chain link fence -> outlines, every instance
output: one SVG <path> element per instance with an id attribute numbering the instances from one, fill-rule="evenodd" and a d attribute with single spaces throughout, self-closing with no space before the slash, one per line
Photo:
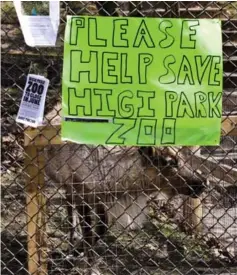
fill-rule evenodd
<path id="1" fill-rule="evenodd" d="M 41 268 L 46 263 L 40 262 L 36 271 L 30 274 L 111 274 L 237 274 L 237 268 L 237 85 L 237 2 L 193 1 L 179 2 L 151 1 L 118 2 L 60 1 L 60 27 L 56 48 L 31 48 L 25 44 L 12 1 L 1 2 L 1 96 L 2 163 L 1 170 L 2 175 L 1 220 L 1 274 L 28 274 L 29 260 L 35 255 L 31 255 L 29 243 L 43 244 L 45 248 L 47 267 Z M 222 22 L 224 71 L 222 137 L 220 146 L 195 148 L 167 148 L 138 152 L 136 148 L 89 146 L 72 144 L 50 145 L 44 147 L 33 147 L 35 157 L 23 163 L 29 151 L 24 149 L 24 127 L 15 121 L 28 72 L 45 75 L 50 81 L 45 110 L 45 122 L 52 127 L 54 135 L 49 136 L 40 130 L 38 134 L 44 135 L 49 144 L 54 144 L 58 142 L 61 104 L 61 85 L 63 54 L 63 38 L 67 15 L 179 17 L 184 18 L 221 18 Z M 171 181 L 158 189 L 149 185 L 150 191 L 139 183 L 140 187 L 133 192 L 125 185 L 116 191 L 115 184 L 143 180 L 148 181 L 150 176 L 140 165 L 148 165 L 145 156 L 154 157 L 154 154 L 173 156 L 173 165 L 183 172 L 186 168 L 194 174 L 199 170 L 201 176 L 209 179 L 209 183 L 198 199 L 188 196 L 187 186 L 177 186 Z M 34 208 L 43 205 L 43 209 L 35 209 L 45 215 L 37 225 L 42 237 L 26 236 L 35 221 L 34 217 L 29 217 L 29 204 Z M 39 194 L 32 195 L 32 191 L 26 183 L 26 175 L 33 172 L 41 175 L 46 180 L 37 186 Z M 82 176 L 87 177 L 88 184 L 80 184 Z M 103 186 L 106 180 L 114 185 Z M 30 142 L 37 145 L 37 137 Z"/>

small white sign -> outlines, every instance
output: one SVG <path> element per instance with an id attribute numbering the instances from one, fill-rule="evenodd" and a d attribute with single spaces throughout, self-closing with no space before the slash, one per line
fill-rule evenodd
<path id="1" fill-rule="evenodd" d="M 60 6 L 59 1 L 21 1 L 15 0 L 14 3 L 17 14 L 21 27 L 25 41 L 28 46 L 55 46 L 57 38 L 57 34 L 60 21 Z"/>
<path id="2" fill-rule="evenodd" d="M 23 95 L 20 106 L 17 116 L 16 121 L 32 127 L 36 127 L 40 125 L 42 125 L 43 121 L 44 109 L 47 90 L 48 90 L 49 80 L 42 76 L 33 74 L 29 74 L 27 77 L 27 81 L 24 90 Z"/>

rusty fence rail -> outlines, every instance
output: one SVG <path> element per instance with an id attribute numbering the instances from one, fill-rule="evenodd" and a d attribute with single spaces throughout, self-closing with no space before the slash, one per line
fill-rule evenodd
<path id="1" fill-rule="evenodd" d="M 25 44 L 12 1 L 3 1 L 1 5 L 1 107 L 2 157 L 1 174 L 1 270 L 2 274 L 86 274 L 155 274 L 236 274 L 237 270 L 237 6 L 236 2 L 192 1 L 180 2 L 150 1 L 118 2 L 68 1 L 60 1 L 60 27 L 56 48 L 31 48 Z M 209 180 L 209 184 L 198 199 L 185 195 L 186 186 L 179 186 L 174 195 L 172 181 L 167 185 L 162 185 L 155 191 L 148 194 L 141 188 L 130 196 L 128 187 L 115 190 L 97 188 L 103 183 L 101 175 L 108 177 L 111 182 L 119 175 L 119 183 L 129 181 L 137 172 L 140 179 L 151 175 L 140 169 L 145 156 L 160 156 L 161 151 L 156 148 L 137 151 L 133 148 L 125 149 L 118 147 L 94 147 L 62 143 L 60 136 L 61 86 L 63 51 L 63 39 L 66 20 L 66 15 L 136 16 L 198 18 L 222 18 L 224 76 L 222 127 L 221 145 L 216 147 L 186 148 L 166 148 L 161 155 L 170 154 L 176 158 L 178 167 L 182 162 L 183 170 L 188 169 L 194 174 L 199 169 L 202 176 Z M 50 81 L 46 102 L 45 115 L 47 126 L 36 129 L 23 128 L 15 120 L 28 72 L 46 76 Z M 93 186 L 80 185 L 79 173 L 86 173 Z M 93 183 L 96 177 L 98 182 Z"/>

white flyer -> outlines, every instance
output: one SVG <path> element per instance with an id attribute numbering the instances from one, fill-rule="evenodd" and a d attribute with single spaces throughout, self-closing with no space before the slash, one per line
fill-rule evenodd
<path id="1" fill-rule="evenodd" d="M 42 76 L 33 74 L 28 74 L 27 79 L 22 98 L 19 110 L 17 116 L 16 121 L 32 127 L 36 127 L 40 125 L 42 125 L 43 121 L 44 109 L 47 90 L 48 90 L 49 80 Z"/>
<path id="2" fill-rule="evenodd" d="M 60 1 L 24 1 L 14 0 L 14 4 L 21 27 L 25 41 L 27 45 L 32 47 L 37 46 L 55 46 L 57 38 L 58 29 L 60 21 Z"/>

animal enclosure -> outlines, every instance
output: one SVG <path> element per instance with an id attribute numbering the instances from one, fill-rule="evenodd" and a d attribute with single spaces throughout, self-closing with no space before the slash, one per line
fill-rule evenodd
<path id="1" fill-rule="evenodd" d="M 193 1 L 183 2 L 160 2 L 156 1 L 128 2 L 119 1 L 113 2 L 60 1 L 60 27 L 56 46 L 51 48 L 33 48 L 26 46 L 12 2 L 1 2 L 1 84 L 2 176 L 1 187 L 2 191 L 1 204 L 1 274 L 90 274 L 155 274 L 237 274 L 237 6 L 236 2 Z M 119 16 L 191 18 L 222 18 L 223 62 L 224 69 L 223 82 L 222 145 L 196 148 L 162 147 L 143 148 L 111 146 L 89 146 L 62 142 L 60 137 L 61 87 L 63 56 L 63 42 L 67 15 Z M 28 73 L 40 74 L 49 79 L 50 83 L 46 101 L 44 121 L 45 125 L 36 129 L 26 128 L 19 124 L 15 120 Z"/>

